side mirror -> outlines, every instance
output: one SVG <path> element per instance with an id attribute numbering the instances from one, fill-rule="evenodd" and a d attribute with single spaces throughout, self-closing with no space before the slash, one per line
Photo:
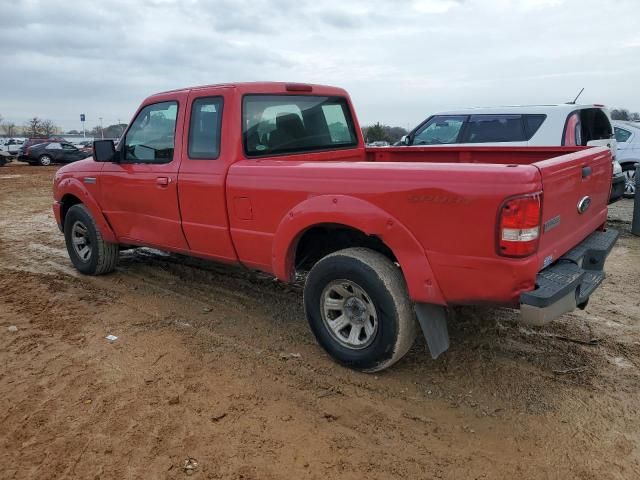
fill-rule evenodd
<path id="1" fill-rule="evenodd" d="M 408 135 L 403 135 L 400 140 L 403 145 L 409 145 L 410 139 Z"/>
<path id="2" fill-rule="evenodd" d="M 98 140 L 93 142 L 93 157 L 96 162 L 113 162 L 115 158 L 115 146 L 113 140 Z"/>

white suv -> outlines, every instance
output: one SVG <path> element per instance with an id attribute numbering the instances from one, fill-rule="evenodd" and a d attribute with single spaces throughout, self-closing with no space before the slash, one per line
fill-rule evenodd
<path id="1" fill-rule="evenodd" d="M 624 192 L 625 180 L 620 164 L 616 160 L 616 141 L 609 113 L 603 105 L 556 104 L 556 105 L 513 106 L 468 109 L 438 113 L 429 117 L 403 138 L 402 144 L 412 146 L 445 145 L 495 146 L 609 146 L 614 157 L 611 202 L 619 199 Z"/>

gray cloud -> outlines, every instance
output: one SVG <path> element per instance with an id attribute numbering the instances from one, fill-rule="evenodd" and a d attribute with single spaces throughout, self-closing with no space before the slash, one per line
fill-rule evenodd
<path id="1" fill-rule="evenodd" d="M 137 3 L 123 0 L 49 2 L 44 0 L 8 2 L 2 7 L 3 25 L 0 34 L 3 73 L 0 77 L 0 115 L 19 124 L 34 114 L 52 119 L 65 128 L 79 128 L 78 113 L 86 113 L 91 127 L 101 115 L 106 123 L 128 119 L 143 98 L 157 91 L 192 85 L 251 80 L 283 80 L 335 84 L 350 90 L 363 124 L 379 120 L 404 126 L 415 124 L 432 111 L 478 105 L 561 102 L 572 98 L 582 86 L 587 87 L 581 100 L 640 110 L 635 79 L 640 75 L 640 17 L 635 0 L 619 0 L 612 17 L 611 7 L 594 0 L 464 0 L 409 0 L 403 3 L 380 0 L 325 1 L 297 0 L 145 0 Z"/>

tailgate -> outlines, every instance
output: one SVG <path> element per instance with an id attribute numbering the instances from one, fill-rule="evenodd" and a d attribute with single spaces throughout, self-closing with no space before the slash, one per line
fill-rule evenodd
<path id="1" fill-rule="evenodd" d="M 539 256 L 542 268 L 553 262 L 583 240 L 606 221 L 608 201 L 611 187 L 612 163 L 610 149 L 602 147 L 596 147 L 534 163 L 541 173 L 543 189 L 542 222 L 542 231 L 540 239 Z"/>

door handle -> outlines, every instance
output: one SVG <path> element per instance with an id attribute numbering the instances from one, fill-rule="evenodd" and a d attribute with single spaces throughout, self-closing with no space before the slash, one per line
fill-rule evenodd
<path id="1" fill-rule="evenodd" d="M 169 177 L 157 177 L 156 181 L 157 185 L 162 186 L 168 186 L 171 182 L 171 178 Z"/>

